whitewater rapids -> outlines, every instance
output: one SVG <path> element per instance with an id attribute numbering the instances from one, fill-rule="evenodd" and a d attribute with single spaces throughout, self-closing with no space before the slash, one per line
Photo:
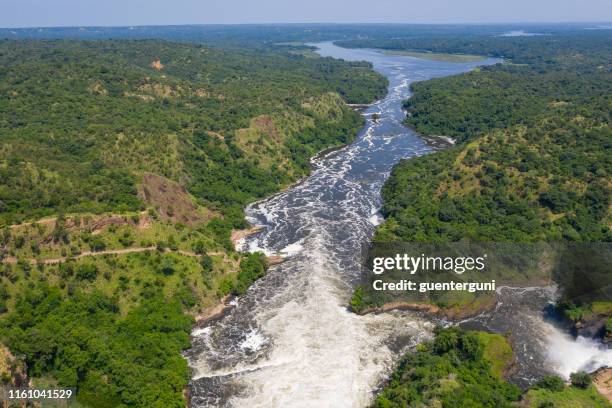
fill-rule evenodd
<path id="1" fill-rule="evenodd" d="M 433 151 L 415 133 L 403 126 L 402 101 L 410 96 L 409 84 L 415 81 L 455 74 L 498 61 L 490 60 L 473 63 L 451 63 L 384 54 L 373 50 L 350 50 L 337 47 L 330 43 L 317 44 L 320 55 L 351 60 L 368 60 L 389 79 L 389 94 L 365 110 L 366 125 L 355 142 L 344 148 L 316 158 L 312 162 L 313 171 L 307 179 L 288 190 L 247 208 L 248 221 L 263 228 L 261 232 L 246 239 L 241 245 L 244 250 L 283 255 L 287 261 L 274 266 L 241 297 L 227 315 L 205 327 L 198 327 L 192 334 L 193 347 L 186 353 L 193 375 L 190 385 L 191 405 L 195 407 L 363 407 L 372 401 L 373 393 L 390 372 L 399 355 L 416 344 L 431 337 L 433 324 L 409 312 L 359 316 L 348 311 L 346 307 L 361 272 L 361 256 L 381 218 L 377 210 L 381 207 L 380 190 L 392 167 L 398 160 L 422 155 Z M 370 118 L 375 112 L 379 118 L 375 121 Z M 541 350 L 530 350 L 535 354 L 542 355 Z"/>

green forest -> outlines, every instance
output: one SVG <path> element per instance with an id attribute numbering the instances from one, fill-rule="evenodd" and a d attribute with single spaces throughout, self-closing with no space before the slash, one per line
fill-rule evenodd
<path id="1" fill-rule="evenodd" d="M 612 42 L 608 33 L 579 34 L 512 38 L 486 36 L 343 41 L 345 46 L 459 54 L 478 54 L 504 59 L 500 63 L 463 74 L 412 84 L 413 96 L 403 104 L 407 112 L 406 125 L 427 136 L 450 136 L 456 143 L 449 149 L 399 163 L 394 168 L 382 191 L 385 221 L 376 232 L 374 243 L 413 242 L 424 243 L 475 242 L 529 243 L 545 242 L 609 243 L 612 239 L 611 227 L 610 177 L 612 168 L 610 116 L 612 108 Z M 439 331 L 435 341 L 406 356 L 375 402 L 375 407 L 416 406 L 518 406 L 520 393 L 488 373 L 492 362 L 483 360 L 472 334 L 452 331 Z M 612 328 L 612 301 L 602 288 L 608 280 L 597 282 L 596 271 L 583 270 L 560 254 L 559 265 L 578 268 L 573 280 L 561 280 L 565 294 L 557 306 L 577 327 L 588 322 L 600 324 L 604 335 Z M 573 377 L 574 386 L 565 387 L 560 379 L 545 378 L 521 397 L 520 406 L 609 406 L 590 385 L 590 378 L 583 373 Z M 357 288 L 350 304 L 354 310 L 363 310 L 379 307 L 385 300 L 366 287 Z M 491 303 L 479 298 L 458 299 L 452 309 L 480 311 Z M 587 296 L 574 297 L 585 284 L 594 286 Z M 608 249 L 603 258 L 609 275 L 609 253 Z"/>
<path id="2" fill-rule="evenodd" d="M 612 405 L 596 391 L 589 376 L 584 373 L 578 373 L 572 376 L 571 385 L 567 385 L 560 377 L 548 376 L 537 382 L 523 394 L 518 387 L 505 381 L 505 377 L 513 368 L 513 352 L 507 340 L 501 335 L 482 332 L 464 331 L 457 328 L 436 328 L 434 340 L 419 344 L 416 351 L 405 355 L 392 375 L 388 384 L 377 397 L 372 406 L 376 408 L 431 407 L 467 408 L 502 408 L 521 407 L 536 408 L 561 407 L 608 408 Z"/>
<path id="3" fill-rule="evenodd" d="M 343 39 L 338 45 L 400 51 L 482 55 L 503 59 L 501 63 L 460 75 L 412 84 L 413 97 L 405 101 L 406 125 L 425 135 L 454 137 L 455 147 L 397 164 L 382 191 L 385 222 L 376 230 L 375 242 L 449 242 L 465 240 L 496 242 L 611 242 L 610 213 L 612 40 L 608 33 L 548 26 L 548 35 L 512 38 L 496 37 L 506 27 L 398 26 L 294 26 L 128 28 L 17 30 L 19 40 L 0 40 L 0 376 L 3 384 L 17 385 L 22 378 L 32 379 L 34 385 L 77 388 L 76 406 L 109 407 L 184 407 L 190 372 L 181 352 L 189 347 L 189 334 L 194 323 L 230 296 L 243 294 L 252 283 L 264 275 L 268 260 L 261 254 L 239 254 L 233 249 L 232 234 L 247 227 L 243 207 L 296 181 L 310 172 L 309 158 L 323 149 L 351 142 L 364 120 L 345 103 L 367 103 L 386 94 L 387 81 L 367 63 L 318 58 L 307 45 L 289 46 L 287 42 Z M 437 328 L 436 337 L 405 356 L 374 402 L 375 407 L 436 406 L 446 407 L 579 406 L 608 407 L 583 373 L 575 374 L 569 387 L 556 377 L 545 378 L 523 393 L 505 380 L 512 367 L 512 348 L 502 335 Z M 566 298 L 558 305 L 571 321 L 601 320 L 612 334 L 612 302 L 604 297 Z M 357 288 L 352 304 L 364 308 L 381 305 L 362 288 Z M 0 28 L 2 38 L 14 35 Z"/>
<path id="4" fill-rule="evenodd" d="M 503 62 L 460 75 L 416 83 L 412 87 L 414 95 L 403 104 L 407 111 L 405 124 L 428 136 L 444 135 L 456 139 L 455 147 L 414 159 L 401 161 L 393 170 L 382 191 L 386 221 L 377 230 L 374 242 L 451 242 L 458 241 L 526 243 L 546 241 L 607 242 L 611 241 L 610 176 L 612 168 L 610 116 L 612 105 L 612 50 L 609 33 L 588 35 L 511 38 L 492 37 L 377 41 L 376 45 L 388 49 L 430 49 L 436 52 L 477 53 L 504 58 Z M 589 301 L 610 301 L 605 297 L 581 300 L 587 310 Z M 346 42 L 351 46 L 367 46 L 367 41 Z M 582 307 L 569 300 L 564 307 Z"/>
<path id="5" fill-rule="evenodd" d="M 139 175 L 146 170 L 180 182 L 205 205 L 226 211 L 239 210 L 248 201 L 265 195 L 297 179 L 308 171 L 308 158 L 323 148 L 347 142 L 361 124 L 361 118 L 344 106 L 343 101 L 351 103 L 368 102 L 386 92 L 386 81 L 366 63 L 347 63 L 326 58 L 309 58 L 275 53 L 229 52 L 197 45 L 175 44 L 159 41 L 107 41 L 85 42 L 57 41 L 0 41 L 0 130 L 3 140 L 0 156 L 0 224 L 14 224 L 59 212 L 91 212 L 135 210 L 142 206 L 135 194 Z"/>
<path id="6" fill-rule="evenodd" d="M 194 322 L 231 295 L 239 295 L 265 273 L 266 259 L 262 254 L 238 254 L 229 238 L 233 230 L 247 227 L 242 210 L 246 204 L 281 189 L 310 172 L 309 158 L 320 150 L 352 141 L 364 120 L 345 103 L 367 103 L 385 94 L 387 83 L 368 63 L 354 63 L 269 50 L 215 49 L 198 44 L 181 44 L 158 40 L 113 40 L 87 41 L 65 40 L 0 41 L 0 320 L 0 368 L 3 384 L 17 385 L 20 378 L 31 378 L 35 385 L 76 388 L 78 405 L 97 407 L 184 407 L 189 373 L 182 351 L 190 346 L 189 335 Z"/>
<path id="7" fill-rule="evenodd" d="M 609 178 L 612 167 L 610 122 L 612 81 L 612 48 L 607 35 L 587 39 L 574 39 L 489 39 L 471 46 L 448 45 L 445 52 L 474 51 L 476 45 L 482 46 L 481 53 L 509 58 L 505 63 L 479 69 L 474 72 L 413 84 L 414 96 L 404 103 L 408 113 L 406 123 L 422 134 L 452 136 L 458 145 L 444 152 L 399 163 L 383 190 L 384 211 L 389 220 L 379 232 L 378 239 L 387 239 L 395 235 L 407 241 L 454 241 L 464 238 L 479 240 L 522 242 L 543 240 L 610 241 Z M 429 198 L 436 196 L 433 207 Z"/>

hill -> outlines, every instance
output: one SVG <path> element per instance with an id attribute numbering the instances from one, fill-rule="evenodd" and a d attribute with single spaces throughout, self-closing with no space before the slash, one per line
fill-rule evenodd
<path id="1" fill-rule="evenodd" d="M 309 158 L 321 149 L 348 143 L 362 126 L 363 118 L 345 103 L 367 103 L 386 92 L 386 81 L 366 63 L 354 63 L 268 51 L 224 50 L 155 40 L 33 41 L 0 41 L 0 244 L 0 337 L 13 356 L 0 366 L 4 383 L 19 384 L 26 374 L 37 386 L 77 388 L 77 402 L 93 407 L 184 407 L 189 372 L 181 351 L 190 346 L 189 335 L 195 318 L 203 317 L 227 296 L 240 294 L 266 271 L 262 254 L 236 254 L 230 239 L 231 230 L 246 227 L 242 207 L 301 178 L 309 172 Z"/>
<path id="2" fill-rule="evenodd" d="M 375 243 L 404 242 L 438 243 L 463 241 L 516 243 L 559 242 L 582 242 L 581 248 L 592 242 L 610 243 L 611 238 L 610 176 L 612 168 L 610 116 L 612 105 L 612 50 L 609 33 L 582 33 L 513 38 L 479 36 L 435 39 L 361 40 L 341 43 L 350 46 L 374 46 L 392 50 L 426 51 L 485 55 L 506 58 L 501 63 L 456 76 L 416 83 L 411 87 L 415 95 L 404 103 L 407 113 L 405 124 L 428 136 L 444 135 L 456 139 L 455 147 L 415 159 L 401 161 L 393 170 L 382 191 L 385 221 L 376 232 Z M 602 332 L 606 315 L 592 312 L 592 302 L 610 303 L 607 289 L 612 282 L 603 275 L 589 275 L 587 267 L 576 269 L 574 278 L 560 277 L 567 296 L 559 305 L 570 318 L 583 325 L 594 316 L 598 328 L 590 327 L 589 333 Z M 354 303 L 362 309 L 379 306 L 380 301 L 365 284 Z M 470 296 L 467 300 L 457 298 L 454 306 L 477 312 L 492 302 Z M 609 259 L 610 245 L 597 247 L 606 249 L 600 258 Z M 562 267 L 564 260 L 559 255 L 553 263 Z M 550 275 L 550 269 L 543 268 L 544 278 Z M 440 307 L 453 307 L 453 302 L 447 302 Z"/>

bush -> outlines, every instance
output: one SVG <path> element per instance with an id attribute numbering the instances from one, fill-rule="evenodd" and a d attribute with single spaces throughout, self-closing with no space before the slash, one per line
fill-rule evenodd
<path id="1" fill-rule="evenodd" d="M 459 337 L 460 331 L 456 328 L 446 329 L 436 329 L 435 333 L 436 337 L 434 341 L 434 350 L 437 354 L 441 355 L 446 353 L 451 350 L 457 347 L 459 341 Z"/>
<path id="2" fill-rule="evenodd" d="M 231 278 L 227 277 L 223 279 L 222 279 L 219 285 L 218 291 L 220 296 L 224 296 L 228 294 L 232 291 L 233 286 L 234 286 L 232 281 Z"/>
<path id="3" fill-rule="evenodd" d="M 209 255 L 205 254 L 201 257 L 200 263 L 205 273 L 206 272 L 212 272 L 213 268 L 213 262 L 212 258 Z"/>
<path id="4" fill-rule="evenodd" d="M 167 243 L 165 241 L 161 240 L 156 243 L 156 249 L 161 252 L 163 252 L 165 251 L 167 247 Z"/>
<path id="5" fill-rule="evenodd" d="M 196 241 L 192 246 L 193 251 L 197 254 L 204 254 L 205 250 L 205 246 L 203 241 L 199 240 L 200 241 Z"/>
<path id="6" fill-rule="evenodd" d="M 106 249 L 106 245 L 101 236 L 92 236 L 89 241 L 89 245 L 92 251 L 96 252 L 99 251 Z"/>
<path id="7" fill-rule="evenodd" d="M 588 388 L 591 385 L 592 381 L 590 375 L 583 371 L 578 372 L 570 374 L 570 379 L 572 386 L 579 388 L 584 389 Z"/>
<path id="8" fill-rule="evenodd" d="M 162 274 L 166 276 L 173 275 L 175 271 L 175 265 L 174 261 L 170 258 L 164 258 L 160 265 L 159 270 Z"/>
<path id="9" fill-rule="evenodd" d="M 174 236 L 171 235 L 168 239 L 168 248 L 172 250 L 173 251 L 177 251 L 178 249 L 178 245 Z"/>
<path id="10" fill-rule="evenodd" d="M 359 286 L 354 292 L 350 302 L 351 311 L 352 310 L 357 313 L 361 311 L 364 306 L 363 301 L 363 287 Z"/>
<path id="11" fill-rule="evenodd" d="M 546 389 L 554 392 L 558 392 L 563 390 L 565 386 L 564 380 L 557 376 L 553 375 L 551 376 L 547 376 L 543 378 L 534 385 L 534 388 Z"/>
<path id="12" fill-rule="evenodd" d="M 80 280 L 84 280 L 91 281 L 95 280 L 98 274 L 98 269 L 96 265 L 92 264 L 82 264 L 77 267 L 76 274 L 76 278 Z"/>
<path id="13" fill-rule="evenodd" d="M 244 294 L 250 285 L 265 274 L 265 263 L 263 254 L 257 253 L 253 254 L 248 254 L 240 263 L 240 270 L 238 274 L 236 283 L 233 288 L 232 292 L 236 295 Z"/>

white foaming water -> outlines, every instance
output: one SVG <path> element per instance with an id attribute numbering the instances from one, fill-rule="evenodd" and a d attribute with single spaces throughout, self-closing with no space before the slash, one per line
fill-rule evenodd
<path id="1" fill-rule="evenodd" d="M 300 241 L 287 245 L 287 246 L 280 250 L 280 254 L 285 257 L 293 256 L 301 252 L 304 248 L 302 244 L 304 240 L 300 240 Z"/>
<path id="2" fill-rule="evenodd" d="M 260 252 L 268 256 L 274 255 L 274 252 L 266 248 L 261 246 L 261 242 L 259 240 L 255 239 L 247 241 L 246 238 L 238 241 L 236 247 L 237 245 L 237 250 L 251 253 Z"/>
<path id="3" fill-rule="evenodd" d="M 379 113 L 380 117 L 375 123 L 369 118 L 358 140 L 346 148 L 318 156 L 312 160 L 313 172 L 308 178 L 286 191 L 248 208 L 249 222 L 265 227 L 259 234 L 247 238 L 241 245 L 243 250 L 285 255 L 288 260 L 269 269 L 267 275 L 255 283 L 225 317 L 211 324 L 212 330 L 193 340 L 193 348 L 186 353 L 194 373 L 190 388 L 193 406 L 280 407 L 363 407 L 371 401 L 373 391 L 390 371 L 398 356 L 409 347 L 431 336 L 432 325 L 412 313 L 404 312 L 359 316 L 346 309 L 354 286 L 361 273 L 361 253 L 380 221 L 380 189 L 393 164 L 402 158 L 425 154 L 431 151 L 414 133 L 400 125 L 404 116 L 400 102 L 409 96 L 409 81 L 464 72 L 476 64 L 453 64 L 388 56 L 365 50 L 344 50 L 326 43 L 326 50 L 343 59 L 375 60 L 375 67 L 389 77 L 390 87 L 387 97 L 368 108 L 367 114 Z"/>
<path id="4" fill-rule="evenodd" d="M 600 341 L 579 336 L 575 339 L 554 327 L 549 326 L 547 336 L 548 353 L 547 357 L 552 369 L 567 379 L 569 379 L 570 374 L 579 371 L 591 372 L 601 367 L 612 367 L 612 351 L 605 346 Z"/>
<path id="5" fill-rule="evenodd" d="M 372 208 L 371 214 L 369 218 L 370 223 L 374 226 L 377 226 L 381 224 L 384 220 L 384 218 L 380 212 L 380 209 L 376 208 Z"/>
<path id="6" fill-rule="evenodd" d="M 201 336 L 203 336 L 211 333 L 211 327 L 205 327 L 203 328 L 197 328 L 193 330 L 192 329 L 191 336 L 192 336 L 196 337 Z"/>
<path id="7" fill-rule="evenodd" d="M 294 282 L 295 288 L 305 288 L 307 292 L 300 298 L 307 301 L 287 301 L 278 310 L 264 311 L 257 316 L 258 323 L 265 333 L 274 333 L 274 346 L 263 367 L 243 374 L 242 380 L 248 385 L 247 397 L 231 399 L 230 405 L 249 407 L 359 407 L 367 405 L 371 397 L 371 391 L 381 379 L 381 373 L 392 364 L 395 355 L 382 341 L 392 333 L 416 335 L 414 342 L 420 341 L 431 332 L 431 325 L 418 319 L 407 321 L 391 315 L 380 315 L 358 316 L 348 311 L 343 307 L 345 295 L 334 276 L 333 265 L 329 265 L 327 253 L 322 246 L 323 240 L 318 240 L 317 244 L 308 251 L 308 274 L 301 275 L 300 282 Z"/>
<path id="8" fill-rule="evenodd" d="M 267 342 L 267 340 L 263 334 L 257 330 L 253 329 L 247 334 L 246 338 L 240 345 L 241 348 L 252 352 L 260 350 Z"/>

